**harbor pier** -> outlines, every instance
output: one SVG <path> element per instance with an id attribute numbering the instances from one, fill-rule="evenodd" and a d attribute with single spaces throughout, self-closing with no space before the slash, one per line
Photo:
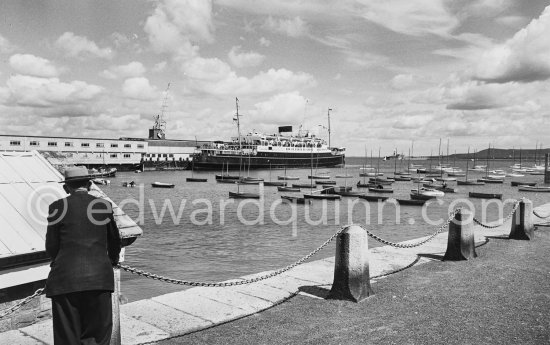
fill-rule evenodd
<path id="1" fill-rule="evenodd" d="M 126 304 L 120 306 L 121 344 L 141 344 L 152 343 L 167 344 L 192 343 L 202 335 L 196 331 L 209 329 L 217 325 L 224 325 L 204 332 L 212 334 L 218 344 L 228 340 L 216 332 L 231 332 L 227 323 L 266 310 L 268 320 L 261 316 L 270 332 L 280 333 L 279 326 L 268 318 L 280 309 L 283 314 L 297 302 L 318 310 L 321 315 L 337 306 L 344 309 L 343 314 L 350 313 L 350 317 L 357 314 L 360 310 L 348 306 L 346 301 L 320 302 L 328 297 L 335 273 L 335 256 L 292 266 L 279 270 L 258 273 L 219 283 L 194 283 L 197 287 Z M 407 272 L 412 267 L 423 272 L 422 279 L 426 279 L 432 269 L 417 266 L 433 266 L 445 272 L 456 269 L 463 271 L 458 265 L 440 261 L 448 250 L 449 239 L 448 228 L 455 215 L 451 215 L 450 219 L 431 235 L 412 240 L 396 243 L 381 239 L 369 229 L 364 229 L 372 239 L 388 242 L 386 246 L 369 249 L 369 260 L 370 282 L 376 294 L 385 296 L 384 286 L 398 283 L 402 292 L 405 286 L 417 287 L 423 283 Z M 0 339 L 7 344 L 53 344 L 51 320 L 46 320 L 32 325 L 0 334 Z M 479 247 L 494 238 L 507 239 L 511 231 L 513 219 L 519 211 L 517 207 L 503 220 L 488 224 L 477 223 L 473 225 L 474 244 Z M 550 216 L 550 203 L 534 208 L 532 214 L 523 214 L 533 220 L 535 225 L 544 223 L 545 219 Z M 535 241 L 509 241 L 513 243 L 531 243 L 539 245 L 540 250 L 550 247 L 550 236 L 544 227 L 540 234 L 536 234 Z M 369 298 L 360 303 L 362 312 L 374 308 L 380 312 L 379 302 L 375 297 L 371 303 Z M 393 318 L 401 318 L 397 314 L 392 316 L 382 313 L 385 317 L 382 321 L 394 329 L 403 329 L 394 324 Z M 421 291 L 415 291 L 417 295 L 437 297 L 436 289 L 428 286 Z M 496 258 L 491 261 L 490 269 L 482 263 L 483 269 L 501 271 L 500 260 Z M 518 244 L 526 254 L 540 259 L 540 252 L 532 252 L 526 248 L 527 244 Z M 421 318 L 427 322 L 445 322 L 434 316 L 422 314 Z M 316 328 L 325 326 L 331 328 L 332 319 L 328 318 L 317 322 Z M 369 336 L 358 330 L 351 331 L 362 343 Z M 247 334 L 252 339 L 265 337 L 266 330 L 259 332 L 257 328 L 254 334 Z M 407 303 L 407 296 L 394 294 L 391 300 Z M 444 285 L 439 279 L 446 276 L 431 276 L 439 289 Z M 478 262 L 488 260 L 483 252 L 477 259 L 463 262 Z M 296 302 L 271 308 L 289 300 L 298 295 Z M 432 306 L 424 305 L 434 315 L 441 314 L 441 310 L 433 311 Z M 401 276 L 394 273 L 404 272 L 406 283 L 400 283 Z M 480 304 L 476 307 L 491 310 L 494 306 Z M 468 292 L 475 300 L 480 296 L 473 290 Z M 254 323 L 253 319 L 248 318 L 237 322 Z M 452 291 L 457 287 L 446 285 L 445 290 Z M 521 280 L 527 282 L 534 277 L 530 275 Z M 463 303 L 452 299 L 448 303 Z M 323 245 L 337 237 L 336 234 Z M 391 278 L 395 283 L 385 282 Z M 465 294 L 461 287 L 459 293 Z M 300 338 L 306 335 L 295 335 Z"/>

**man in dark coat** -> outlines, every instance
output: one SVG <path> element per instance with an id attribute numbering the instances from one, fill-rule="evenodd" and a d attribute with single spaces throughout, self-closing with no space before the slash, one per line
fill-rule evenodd
<path id="1" fill-rule="evenodd" d="M 52 299 L 54 341 L 55 345 L 100 344 L 109 345 L 112 329 L 112 314 L 111 295 L 114 290 L 114 278 L 112 266 L 117 264 L 121 246 L 120 234 L 114 220 L 112 206 L 109 201 L 97 198 L 88 193 L 90 177 L 86 168 L 72 168 L 65 171 L 65 189 L 71 194 L 67 197 L 53 202 L 49 208 L 48 225 L 46 237 L 46 251 L 52 260 L 45 290 L 46 296 Z"/>

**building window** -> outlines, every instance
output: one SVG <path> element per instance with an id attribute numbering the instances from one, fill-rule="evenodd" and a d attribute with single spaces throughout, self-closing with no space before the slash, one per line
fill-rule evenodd
<path id="1" fill-rule="evenodd" d="M 48 146 L 51 147 L 57 147 L 57 142 L 48 142 Z"/>
<path id="2" fill-rule="evenodd" d="M 139 144 L 138 143 L 137 148 L 142 149 L 144 148 L 144 145 L 143 144 Z"/>
<path id="3" fill-rule="evenodd" d="M 73 143 L 71 142 L 65 142 L 65 147 L 73 147 Z"/>
<path id="4" fill-rule="evenodd" d="M 103 148 L 104 147 L 104 143 L 96 143 L 96 147 L 99 148 Z"/>
<path id="5" fill-rule="evenodd" d="M 30 141 L 30 146 L 39 146 L 39 142 L 37 141 Z"/>
<path id="6" fill-rule="evenodd" d="M 81 147 L 88 147 L 91 145 L 88 143 L 83 143 L 85 142 L 81 143 Z"/>
<path id="7" fill-rule="evenodd" d="M 16 140 L 12 140 L 11 142 L 10 140 L 10 146 L 21 146 L 21 141 Z"/>
<path id="8" fill-rule="evenodd" d="M 124 154 L 124 158 L 131 158 L 131 155 L 129 154 Z"/>
<path id="9" fill-rule="evenodd" d="M 173 154 L 169 154 L 169 157 L 174 157 L 174 155 Z"/>
<path id="10" fill-rule="evenodd" d="M 110 158 L 117 158 L 118 156 L 115 152 L 114 154 L 110 154 Z"/>
<path id="11" fill-rule="evenodd" d="M 162 154 L 162 157 L 167 157 L 167 154 Z"/>
<path id="12" fill-rule="evenodd" d="M 124 148 L 131 148 L 131 144 L 124 144 Z"/>
<path id="13" fill-rule="evenodd" d="M 118 148 L 118 144 L 112 143 L 111 142 L 111 146 L 110 144 L 111 148 Z"/>

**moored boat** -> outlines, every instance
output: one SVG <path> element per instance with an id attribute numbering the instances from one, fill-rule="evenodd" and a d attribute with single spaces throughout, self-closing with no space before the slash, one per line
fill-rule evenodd
<path id="1" fill-rule="evenodd" d="M 278 188 L 277 186 L 278 191 L 283 192 L 300 192 L 300 188 L 294 187 L 283 186 L 279 186 Z"/>
<path id="2" fill-rule="evenodd" d="M 536 184 L 536 182 L 532 182 L 516 181 L 511 181 L 511 186 L 518 186 L 522 185 L 529 186 L 535 186 Z"/>
<path id="3" fill-rule="evenodd" d="M 308 175 L 308 179 L 321 180 L 330 179 L 330 176 L 328 175 Z"/>
<path id="4" fill-rule="evenodd" d="M 418 206 L 422 206 L 429 200 L 424 200 L 406 199 L 395 199 L 400 205 L 405 205 Z"/>
<path id="5" fill-rule="evenodd" d="M 286 182 L 282 181 L 265 181 L 263 182 L 264 186 L 278 186 L 276 187 L 282 186 L 286 186 L 287 184 Z"/>
<path id="6" fill-rule="evenodd" d="M 229 192 L 229 196 L 230 198 L 241 199 L 258 199 L 260 198 L 259 194 L 255 193 L 241 192 Z"/>
<path id="7" fill-rule="evenodd" d="M 306 183 L 301 184 L 292 184 L 292 187 L 297 188 L 316 188 L 317 186 L 316 184 L 312 184 L 314 185 L 308 183 Z"/>
<path id="8" fill-rule="evenodd" d="M 311 203 L 311 200 L 307 199 L 303 197 L 289 196 L 285 195 L 281 195 L 282 200 L 289 202 L 298 204 L 302 204 Z"/>
<path id="9" fill-rule="evenodd" d="M 153 188 L 174 188 L 175 186 L 175 184 L 160 182 L 153 182 L 152 185 Z"/>
<path id="10" fill-rule="evenodd" d="M 473 192 L 469 192 L 469 197 L 472 198 L 494 199 L 502 199 L 502 194 L 496 193 L 491 193 Z"/>
<path id="11" fill-rule="evenodd" d="M 187 179 L 186 177 L 186 182 L 207 182 L 207 178 L 202 178 L 188 177 Z"/>
<path id="12" fill-rule="evenodd" d="M 550 186 L 534 186 L 520 185 L 518 189 L 519 191 L 536 192 L 550 192 Z"/>
<path id="13" fill-rule="evenodd" d="M 341 196 L 337 194 L 304 194 L 304 198 L 309 199 L 318 199 L 333 200 L 337 200 L 341 199 Z"/>
<path id="14" fill-rule="evenodd" d="M 411 190 L 411 199 L 420 200 L 426 200 L 444 196 L 445 194 L 444 192 L 437 190 L 423 187 L 421 188 Z"/>
<path id="15" fill-rule="evenodd" d="M 276 177 L 278 178 L 276 179 L 281 180 L 299 180 L 300 178 L 296 176 L 289 176 L 287 175 L 281 176 L 280 175 Z"/>
<path id="16" fill-rule="evenodd" d="M 369 201 L 384 201 L 388 199 L 388 197 L 379 195 L 371 195 L 364 194 L 357 196 L 360 198 Z"/>
<path id="17" fill-rule="evenodd" d="M 378 187 L 370 187 L 368 188 L 369 192 L 382 193 L 393 193 L 393 189 L 389 188 L 384 188 L 380 186 Z"/>

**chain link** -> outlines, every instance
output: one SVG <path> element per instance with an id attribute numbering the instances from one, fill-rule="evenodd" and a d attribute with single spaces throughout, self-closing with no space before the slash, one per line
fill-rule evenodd
<path id="1" fill-rule="evenodd" d="M 507 217 L 503 219 L 501 223 L 496 225 L 490 225 L 484 224 L 480 221 L 474 217 L 473 220 L 475 223 L 485 228 L 490 229 L 494 229 L 499 227 L 505 224 L 513 215 L 519 206 L 520 202 L 521 201 L 517 200 L 513 208 L 510 213 Z"/>
<path id="2" fill-rule="evenodd" d="M 45 288 L 41 288 L 37 290 L 31 295 L 22 300 L 18 303 L 11 307 L 0 312 L 0 319 L 5 317 L 13 313 L 22 307 L 36 297 L 42 294 Z"/>
<path id="3" fill-rule="evenodd" d="M 165 277 L 125 265 L 119 263 L 118 267 L 128 272 L 149 278 L 173 284 L 179 285 L 207 287 L 225 287 L 242 285 L 254 283 L 274 277 L 283 273 L 301 264 L 313 256 L 318 252 L 325 247 L 339 235 L 347 227 L 342 227 L 320 246 L 299 260 L 285 267 L 267 274 L 253 278 L 238 281 L 214 283 L 215 282 L 199 282 L 187 281 Z"/>
<path id="4" fill-rule="evenodd" d="M 534 210 L 533 209 L 533 214 L 537 217 L 543 219 L 550 218 L 550 215 L 544 216 L 544 217 L 540 215 Z"/>
<path id="5" fill-rule="evenodd" d="M 434 233 L 427 238 L 419 242 L 415 243 L 406 244 L 396 243 L 386 240 L 376 235 L 371 233 L 367 229 L 366 231 L 369 236 L 379 242 L 393 247 L 405 249 L 417 247 L 422 245 L 432 240 L 436 236 L 442 232 L 443 232 L 454 218 L 457 213 L 462 209 L 459 208 L 452 212 L 450 216 L 445 223 L 438 228 Z"/>

